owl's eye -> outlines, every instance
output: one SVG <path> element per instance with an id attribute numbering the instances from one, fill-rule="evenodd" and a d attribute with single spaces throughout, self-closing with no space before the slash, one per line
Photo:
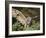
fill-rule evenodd
<path id="1" fill-rule="evenodd" d="M 19 14 L 16 15 L 19 16 Z"/>

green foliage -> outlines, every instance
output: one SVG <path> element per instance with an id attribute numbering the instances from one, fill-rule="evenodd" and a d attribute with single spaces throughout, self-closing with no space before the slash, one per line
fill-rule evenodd
<path id="1" fill-rule="evenodd" d="M 14 31 L 18 31 L 23 30 L 23 25 L 17 21 L 14 25 L 13 23 L 12 30 Z"/>
<path id="2" fill-rule="evenodd" d="M 29 25 L 31 26 L 27 25 L 28 26 L 30 27 L 24 29 L 24 25 L 23 25 L 19 22 L 18 21 L 13 24 L 12 29 L 14 31 L 18 31 L 29 30 L 40 30 L 40 24 L 38 20 L 36 23 L 36 20 L 32 20 L 32 25 Z"/>
<path id="3" fill-rule="evenodd" d="M 31 27 L 28 28 L 28 30 L 40 30 L 40 25 L 38 21 L 36 24 L 34 20 L 31 26 Z"/>

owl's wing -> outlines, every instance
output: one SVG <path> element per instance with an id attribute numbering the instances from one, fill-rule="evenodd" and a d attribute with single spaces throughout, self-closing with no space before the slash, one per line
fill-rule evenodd
<path id="1" fill-rule="evenodd" d="M 25 24 L 26 23 L 25 19 L 26 21 L 26 17 L 22 14 L 23 13 L 18 10 L 14 9 L 13 8 L 12 12 L 13 10 L 12 15 L 14 17 L 19 21 L 21 22 L 19 23 Z"/>

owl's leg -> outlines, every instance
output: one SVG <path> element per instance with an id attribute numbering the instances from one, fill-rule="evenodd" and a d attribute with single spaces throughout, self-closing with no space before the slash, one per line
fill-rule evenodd
<path id="1" fill-rule="evenodd" d="M 27 25 L 27 28 L 29 28 L 29 25 Z"/>
<path id="2" fill-rule="evenodd" d="M 24 28 L 25 31 L 27 27 L 27 26 L 25 23 Z"/>

